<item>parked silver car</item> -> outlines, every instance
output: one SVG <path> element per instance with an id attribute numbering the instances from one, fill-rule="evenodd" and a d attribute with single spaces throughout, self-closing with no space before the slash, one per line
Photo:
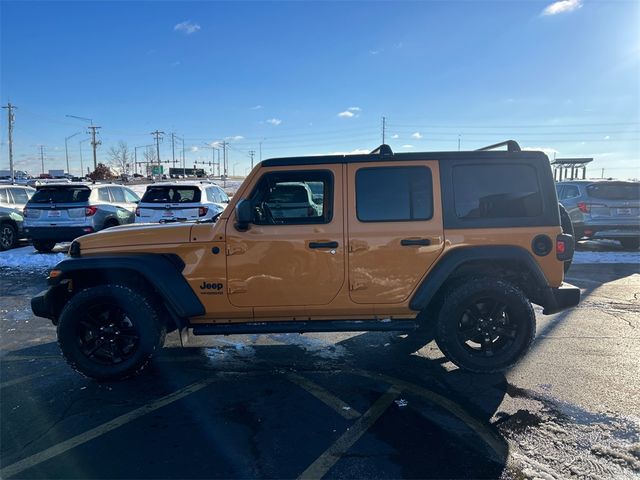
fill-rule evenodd
<path id="1" fill-rule="evenodd" d="M 191 221 L 196 220 L 203 221 L 215 219 L 224 209 L 229 202 L 229 198 L 223 190 L 215 184 L 207 181 L 194 181 L 192 182 L 162 182 L 149 185 L 136 210 L 136 223 L 165 223 L 179 221 Z"/>
<path id="2" fill-rule="evenodd" d="M 20 185 L 0 185 L 0 207 L 12 208 L 21 213 L 27 202 L 36 191 L 34 188 Z"/>
<path id="3" fill-rule="evenodd" d="M 118 225 L 133 223 L 135 218 L 135 210 L 140 198 L 130 189 L 121 185 L 105 184 L 63 183 L 65 184 L 48 184 L 39 186 L 36 192 L 24 208 L 24 228 L 26 236 L 32 240 L 35 248 L 41 252 L 51 251 L 57 242 L 70 241 L 80 236 Z"/>
<path id="4" fill-rule="evenodd" d="M 23 217 L 19 212 L 12 208 L 0 206 L 0 251 L 4 251 L 14 247 L 17 245 L 19 239 L 23 237 Z"/>
<path id="5" fill-rule="evenodd" d="M 559 182 L 556 186 L 559 201 L 567 210 L 573 224 L 576 239 L 611 239 L 619 241 L 624 248 L 634 250 L 640 247 L 640 182 L 601 180 L 576 180 L 572 181 Z"/>

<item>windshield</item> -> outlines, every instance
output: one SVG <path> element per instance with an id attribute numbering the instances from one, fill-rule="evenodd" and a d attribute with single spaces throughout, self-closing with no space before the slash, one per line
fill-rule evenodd
<path id="1" fill-rule="evenodd" d="M 201 196 L 200 189 L 196 187 L 182 186 L 160 186 L 158 187 L 149 187 L 146 191 L 141 200 L 142 203 L 183 203 L 200 202 Z"/>
<path id="2" fill-rule="evenodd" d="M 61 187 L 44 187 L 37 190 L 30 200 L 30 203 L 80 203 L 88 201 L 91 191 L 88 187 L 71 187 L 63 186 Z"/>

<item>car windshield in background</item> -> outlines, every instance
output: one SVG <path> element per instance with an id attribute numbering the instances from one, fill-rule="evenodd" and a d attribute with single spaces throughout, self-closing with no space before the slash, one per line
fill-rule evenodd
<path id="1" fill-rule="evenodd" d="M 194 187 L 170 187 L 151 187 L 147 189 L 141 200 L 142 203 L 181 203 L 200 202 L 201 196 L 200 188 Z"/>
<path id="2" fill-rule="evenodd" d="M 86 187 L 72 187 L 64 186 L 62 187 L 47 187 L 38 189 L 29 201 L 32 203 L 77 203 L 86 202 L 90 196 L 91 190 Z"/>
<path id="3" fill-rule="evenodd" d="M 607 200 L 640 200 L 640 183 L 595 183 L 587 187 L 587 191 L 590 197 Z"/>
<path id="4" fill-rule="evenodd" d="M 267 199 L 267 203 L 308 203 L 309 197 L 307 191 L 303 185 L 285 185 L 281 184 L 276 186 L 270 193 Z"/>

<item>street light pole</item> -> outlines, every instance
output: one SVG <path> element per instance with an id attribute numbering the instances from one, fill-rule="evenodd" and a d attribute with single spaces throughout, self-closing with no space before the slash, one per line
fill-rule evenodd
<path id="1" fill-rule="evenodd" d="M 77 132 L 67 137 L 65 137 L 65 154 L 66 160 L 67 174 L 70 175 L 69 159 L 68 148 L 68 140 L 80 134 L 82 132 Z"/>
<path id="2" fill-rule="evenodd" d="M 80 162 L 81 170 L 81 178 L 85 178 L 83 177 L 85 176 L 83 164 L 82 149 L 82 143 L 83 143 L 90 140 L 88 137 L 87 139 L 81 140 L 79 143 Z"/>

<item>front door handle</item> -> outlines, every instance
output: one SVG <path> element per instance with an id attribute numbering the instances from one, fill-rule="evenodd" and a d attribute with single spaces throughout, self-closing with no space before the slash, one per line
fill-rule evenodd
<path id="1" fill-rule="evenodd" d="M 330 241 L 328 242 L 309 242 L 309 248 L 315 249 L 316 248 L 331 248 L 329 249 L 337 248 L 339 244 L 338 243 L 337 241 Z"/>
<path id="2" fill-rule="evenodd" d="M 402 239 L 400 243 L 401 243 L 402 246 L 429 246 L 431 243 L 430 239 Z"/>

